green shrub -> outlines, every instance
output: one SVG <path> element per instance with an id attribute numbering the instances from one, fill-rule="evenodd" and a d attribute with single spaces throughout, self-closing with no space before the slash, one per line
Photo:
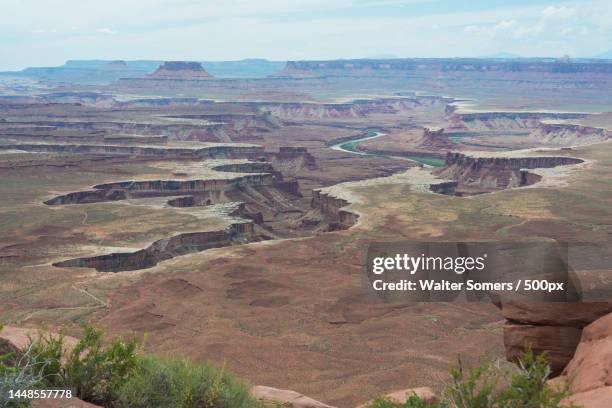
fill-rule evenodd
<path id="1" fill-rule="evenodd" d="M 545 383 L 549 379 L 551 372 L 550 367 L 544 355 L 535 356 L 530 349 L 522 357 L 519 362 L 519 372 L 513 375 L 509 386 L 501 392 L 498 398 L 498 404 L 500 408 L 558 408 L 562 399 L 568 396 L 567 390 L 556 390 Z"/>
<path id="2" fill-rule="evenodd" d="M 208 364 L 195 364 L 183 359 L 158 359 L 150 358 L 143 358 L 136 374 L 125 383 L 119 391 L 117 407 L 144 408 L 148 407 L 189 408 L 253 408 L 261 405 L 250 396 L 248 385 L 237 380 L 222 368 L 218 369 Z"/>
<path id="3" fill-rule="evenodd" d="M 103 333 L 90 326 L 85 326 L 83 336 L 71 351 L 67 351 L 63 336 L 40 333 L 37 339 L 30 339 L 30 348 L 34 350 L 35 364 L 43 373 L 43 380 L 46 386 L 52 388 L 69 388 L 74 391 L 74 395 L 86 401 L 105 406 L 112 406 L 113 401 L 117 399 L 116 393 L 120 386 L 133 376 L 139 361 L 137 354 L 138 344 L 134 338 L 126 342 L 116 338 L 107 346 L 102 346 Z"/>
<path id="4" fill-rule="evenodd" d="M 450 406 L 456 408 L 480 408 L 493 407 L 496 399 L 495 390 L 499 380 L 498 372 L 491 362 L 485 361 L 481 362 L 478 366 L 466 372 L 460 359 L 457 365 L 451 369 L 451 381 L 446 390 L 445 396 Z"/>
<path id="5" fill-rule="evenodd" d="M 102 346 L 103 333 L 87 325 L 83 336 L 76 346 L 69 354 L 62 373 L 65 386 L 73 389 L 79 398 L 99 405 L 110 406 L 117 398 L 117 390 L 136 373 L 140 359 L 137 355 L 138 343 L 133 338 L 126 342 L 120 339 L 115 339 L 106 347 Z"/>
<path id="6" fill-rule="evenodd" d="M 28 347 L 33 357 L 33 363 L 43 375 L 45 385 L 52 387 L 59 387 L 65 384 L 61 376 L 62 370 L 61 361 L 65 353 L 64 344 L 64 338 L 63 334 L 54 335 L 49 333 L 39 332 L 38 337 L 36 338 L 29 337 L 29 343 Z"/>
<path id="7" fill-rule="evenodd" d="M 0 356 L 0 408 L 10 408 L 25 407 L 29 406 L 29 402 L 10 399 L 10 391 L 26 390 L 38 388 L 44 384 L 44 374 L 46 365 L 41 366 L 38 361 L 35 351 L 31 346 L 18 353 L 11 352 Z"/>
<path id="8" fill-rule="evenodd" d="M 223 369 L 218 369 L 208 364 L 195 364 L 182 359 L 161 359 L 140 356 L 138 342 L 134 339 L 127 341 L 116 339 L 106 346 L 103 345 L 103 333 L 90 326 L 86 326 L 82 337 L 72 350 L 68 351 L 63 336 L 40 333 L 36 339 L 30 339 L 29 348 L 33 357 L 31 366 L 35 367 L 44 386 L 51 388 L 69 388 L 74 391 L 74 395 L 86 401 L 107 407 L 120 408 L 157 407 L 188 408 L 192 407 L 205 408 L 255 408 L 264 406 L 250 397 L 249 388 L 246 384 L 235 379 Z"/>
<path id="9" fill-rule="evenodd" d="M 518 368 L 515 373 L 509 375 L 510 379 L 507 385 L 501 384 L 501 380 L 509 376 L 503 374 L 496 365 L 488 361 L 483 361 L 476 367 L 466 371 L 460 359 L 456 366 L 451 368 L 451 380 L 446 388 L 441 402 L 436 404 L 428 404 L 415 395 L 410 396 L 404 404 L 395 403 L 383 398 L 378 398 L 371 404 L 369 408 L 579 408 L 574 405 L 562 405 L 561 401 L 568 396 L 567 390 L 558 390 L 546 384 L 551 372 L 548 364 L 544 355 L 535 356 L 532 351 L 527 351 L 519 361 Z"/>
<path id="10" fill-rule="evenodd" d="M 419 397 L 414 394 L 409 396 L 405 403 L 401 403 L 393 402 L 387 399 L 383 398 L 376 398 L 371 405 L 371 408 L 438 408 L 441 406 L 437 404 L 432 404 L 424 401 Z"/>

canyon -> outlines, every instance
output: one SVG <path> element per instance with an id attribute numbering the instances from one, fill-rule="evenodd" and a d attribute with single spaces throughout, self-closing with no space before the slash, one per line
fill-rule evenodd
<path id="1" fill-rule="evenodd" d="M 219 363 L 257 385 L 262 395 L 308 396 L 336 407 L 354 407 L 377 395 L 409 387 L 428 386 L 439 393 L 439 380 L 459 353 L 469 365 L 484 356 L 513 360 L 528 347 L 549 352 L 553 372 L 562 377 L 581 370 L 573 359 L 581 338 L 593 345 L 591 325 L 611 311 L 602 299 L 568 306 L 513 303 L 418 303 L 391 301 L 370 296 L 364 286 L 364 254 L 371 243 L 407 241 L 503 241 L 556 240 L 570 243 L 577 254 L 587 253 L 587 243 L 604 248 L 610 233 L 611 115 L 601 108 L 612 104 L 610 64 L 548 60 L 400 59 L 248 63 L 265 73 L 256 78 L 216 75 L 220 65 L 185 61 L 74 61 L 45 73 L 35 69 L 18 74 L 41 81 L 32 85 L 0 88 L 0 262 L 0 322 L 14 326 L 64 328 L 67 334 L 78 335 L 80 322 L 91 321 L 113 334 L 151 333 L 145 351 Z M 572 261 L 577 276 L 609 277 L 609 264 Z M 592 392 L 591 386 L 575 383 L 576 393 Z M 585 294 L 593 283 L 587 279 L 582 282 Z"/>

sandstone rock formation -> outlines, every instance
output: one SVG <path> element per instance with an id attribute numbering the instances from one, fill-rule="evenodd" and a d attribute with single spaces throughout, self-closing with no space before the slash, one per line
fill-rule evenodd
<path id="1" fill-rule="evenodd" d="M 564 146 L 570 146 L 587 144 L 601 142 L 612 138 L 612 131 L 601 128 L 572 124 L 543 124 L 529 135 L 529 136 L 541 144 Z"/>
<path id="2" fill-rule="evenodd" d="M 583 404 L 585 408 L 610 406 L 612 402 L 612 312 L 585 327 L 579 344 L 572 359 L 563 372 L 562 376 L 569 384 L 569 389 L 573 395 L 572 401 Z M 607 401 L 608 405 L 591 404 L 590 401 Z"/>
<path id="3" fill-rule="evenodd" d="M 161 79 L 207 79 L 212 77 L 209 73 L 205 71 L 200 62 L 172 61 L 167 61 L 162 64 L 155 72 L 149 75 L 150 78 Z"/>
<path id="4" fill-rule="evenodd" d="M 540 180 L 542 176 L 528 171 L 529 169 L 544 168 L 583 163 L 583 160 L 577 158 L 561 156 L 502 156 L 496 157 L 489 154 L 472 155 L 464 153 L 450 152 L 446 155 L 444 167 L 434 173 L 440 176 L 458 181 L 460 186 L 468 190 L 473 190 L 479 192 L 485 192 L 508 188 L 530 185 Z"/>
<path id="5" fill-rule="evenodd" d="M 372 153 L 393 156 L 422 156 L 443 159 L 447 151 L 456 150 L 462 146 L 457 144 L 448 137 L 443 128 L 426 128 L 421 129 L 411 129 L 389 134 L 382 137 L 366 141 L 359 144 L 359 150 Z"/>
<path id="6" fill-rule="evenodd" d="M 552 368 L 553 374 L 560 374 L 573 357 L 577 346 L 580 341 L 582 330 L 588 324 L 612 311 L 612 304 L 607 302 L 579 303 L 562 303 L 558 302 L 544 303 L 533 302 L 529 303 L 509 302 L 499 304 L 502 314 L 507 320 L 504 330 L 504 344 L 507 358 L 512 361 L 516 361 L 529 347 L 536 353 L 546 353 Z"/>
<path id="7" fill-rule="evenodd" d="M 251 393 L 255 398 L 268 403 L 275 403 L 288 408 L 335 408 L 331 406 L 315 400 L 294 391 L 280 389 L 264 386 L 256 386 L 251 389 Z"/>

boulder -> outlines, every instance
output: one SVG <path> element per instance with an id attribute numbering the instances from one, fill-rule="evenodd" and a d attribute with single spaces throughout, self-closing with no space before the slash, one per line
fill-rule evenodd
<path id="1" fill-rule="evenodd" d="M 503 331 L 504 337 L 504 343 L 506 358 L 510 361 L 518 361 L 522 354 L 529 349 L 538 354 L 545 353 L 550 364 L 553 376 L 561 373 L 573 356 L 580 339 L 581 333 L 581 329 L 572 327 L 554 326 L 521 325 L 511 324 L 506 324 Z"/>
<path id="2" fill-rule="evenodd" d="M 588 303 L 572 302 L 526 302 L 508 301 L 502 303 L 500 308 L 503 316 L 508 320 L 515 323 L 529 324 L 533 325 L 564 326 L 581 328 L 612 311 L 612 304 L 605 302 L 592 302 Z"/>
<path id="3" fill-rule="evenodd" d="M 251 389 L 251 394 L 256 398 L 264 402 L 281 404 L 283 407 L 292 408 L 335 408 L 331 406 L 315 400 L 294 391 L 278 389 L 272 387 L 262 386 L 256 386 Z"/>
<path id="4" fill-rule="evenodd" d="M 564 371 L 563 376 L 567 378 L 570 383 L 570 391 L 573 393 L 581 393 L 595 389 L 612 386 L 612 312 L 604 317 L 595 321 L 585 328 L 582 334 L 582 337 L 573 358 Z"/>
<path id="5" fill-rule="evenodd" d="M 402 404 L 405 403 L 408 398 L 413 395 L 417 395 L 422 401 L 429 403 L 434 403 L 438 402 L 438 397 L 431 388 L 427 387 L 418 387 L 416 388 L 411 388 L 398 391 L 391 392 L 382 396 L 384 398 L 396 403 Z M 367 402 L 358 406 L 357 408 L 366 408 L 370 407 L 374 400 L 371 400 Z"/>
<path id="6" fill-rule="evenodd" d="M 582 408 L 610 408 L 612 404 L 612 386 L 608 386 L 576 394 L 569 397 L 562 401 L 562 404 L 568 405 L 572 403 Z"/>
<path id="7" fill-rule="evenodd" d="M 583 328 L 600 317 L 612 312 L 612 303 L 608 302 L 531 302 L 514 299 L 507 299 L 495 302 L 500 309 L 503 316 L 508 320 L 504 328 L 504 343 L 507 360 L 515 361 L 530 347 L 535 353 L 546 353 L 551 364 L 553 375 L 560 374 L 573 356 L 580 339 Z"/>

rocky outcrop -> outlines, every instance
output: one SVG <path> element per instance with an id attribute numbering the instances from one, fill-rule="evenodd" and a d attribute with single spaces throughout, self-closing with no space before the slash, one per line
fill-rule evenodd
<path id="1" fill-rule="evenodd" d="M 174 61 L 168 61 L 160 65 L 156 71 L 148 76 L 149 78 L 156 79 L 183 79 L 190 80 L 209 79 L 213 77 L 207 72 L 206 72 L 200 62 Z"/>
<path id="2" fill-rule="evenodd" d="M 251 389 L 251 394 L 257 399 L 265 403 L 278 405 L 283 407 L 292 408 L 335 408 L 331 406 L 318 401 L 294 391 L 280 389 L 264 386 L 256 386 Z"/>
<path id="3" fill-rule="evenodd" d="M 606 129 L 588 126 L 573 124 L 542 124 L 528 136 L 541 144 L 560 146 L 568 146 L 581 145 L 602 142 L 612 138 L 612 131 Z"/>
<path id="4" fill-rule="evenodd" d="M 245 222 L 233 224 L 226 230 L 185 233 L 162 239 L 154 242 L 147 248 L 133 252 L 121 252 L 98 256 L 79 258 L 53 263 L 57 267 L 78 267 L 93 268 L 101 272 L 117 272 L 150 268 L 164 260 L 189 253 L 202 251 L 207 249 L 227 246 L 237 243 L 244 243 L 255 239 L 253 224 Z"/>
<path id="5" fill-rule="evenodd" d="M 454 130 L 487 131 L 516 131 L 529 132 L 530 130 L 538 128 L 541 124 L 542 120 L 567 119 L 580 119 L 588 116 L 582 113 L 544 112 L 499 111 L 459 113 L 451 111 L 448 119 L 451 123 L 450 127 Z"/>
<path id="6" fill-rule="evenodd" d="M 398 114 L 404 112 L 413 112 L 417 109 L 426 107 L 430 108 L 436 105 L 442 107 L 452 99 L 442 97 L 428 96 L 383 98 L 371 99 L 357 99 L 349 102 L 337 103 L 291 102 L 277 103 L 263 102 L 252 105 L 262 112 L 268 112 L 274 116 L 285 120 L 334 119 L 364 118 L 375 115 Z"/>
<path id="7" fill-rule="evenodd" d="M 98 202 L 124 200 L 130 198 L 138 198 L 159 196 L 186 195 L 192 193 L 205 193 L 222 192 L 240 188 L 247 185 L 256 186 L 274 185 L 276 181 L 274 174 L 265 173 L 242 176 L 226 179 L 216 179 L 166 180 L 124 181 L 101 184 L 94 186 L 92 190 L 75 192 L 62 195 L 43 201 L 48 205 L 85 204 Z"/>
<path id="8" fill-rule="evenodd" d="M 577 158 L 561 156 L 532 156 L 510 157 L 478 157 L 456 152 L 450 152 L 446 155 L 444 167 L 434 173 L 444 178 L 456 180 L 462 186 L 478 188 L 483 192 L 528 185 L 540 180 L 540 176 L 530 173 L 526 169 L 547 168 L 581 163 L 584 161 Z"/>
<path id="9" fill-rule="evenodd" d="M 274 166 L 277 169 L 288 175 L 295 175 L 302 170 L 316 170 L 318 167 L 314 156 L 308 152 L 308 150 L 304 147 L 280 147 L 278 153 L 274 152 L 268 152 L 266 155 L 266 159 L 270 161 Z"/>
<path id="10" fill-rule="evenodd" d="M 344 199 L 338 198 L 323 192 L 320 190 L 313 190 L 313 194 L 311 202 L 311 208 L 318 210 L 323 214 L 329 217 L 332 221 L 330 224 L 330 229 L 347 229 L 356 224 L 358 221 L 359 216 L 356 214 L 342 209 L 350 204 L 350 203 Z"/>
<path id="11" fill-rule="evenodd" d="M 573 357 L 563 372 L 561 377 L 555 378 L 552 385 L 559 387 L 568 387 L 571 396 L 562 402 L 567 404 L 572 403 L 584 408 L 608 408 L 612 399 L 612 312 L 594 321 L 583 329 L 581 338 Z"/>
<path id="12" fill-rule="evenodd" d="M 438 159 L 444 159 L 446 152 L 460 148 L 461 146 L 453 142 L 446 134 L 443 128 L 436 129 L 426 128 L 421 129 L 410 129 L 388 134 L 359 143 L 357 150 L 380 155 L 425 159 L 426 158 L 437 159 L 434 161 L 441 161 Z"/>
<path id="13" fill-rule="evenodd" d="M 512 361 L 517 361 L 520 356 L 530 348 L 537 353 L 546 353 L 554 374 L 560 374 L 572 358 L 580 340 L 583 328 L 590 323 L 612 311 L 612 304 L 607 302 L 580 303 L 503 301 L 497 304 L 507 322 L 504 328 L 504 344 L 507 358 Z"/>
<path id="14" fill-rule="evenodd" d="M 584 328 L 581 339 L 573 358 L 563 372 L 563 376 L 570 380 L 570 390 L 574 393 L 586 392 L 594 389 L 612 386 L 612 313 L 598 319 Z"/>

